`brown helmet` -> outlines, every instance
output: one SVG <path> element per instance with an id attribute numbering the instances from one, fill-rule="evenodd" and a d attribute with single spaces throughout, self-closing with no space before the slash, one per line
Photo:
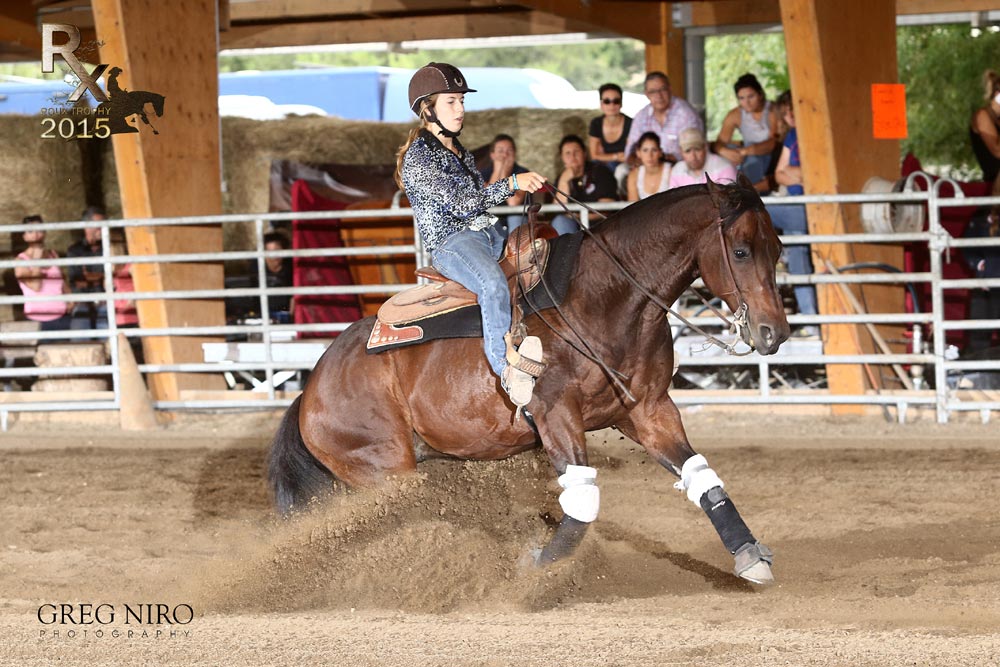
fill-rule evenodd
<path id="1" fill-rule="evenodd" d="M 416 71 L 409 83 L 409 95 L 410 109 L 419 116 L 418 105 L 421 100 L 430 95 L 441 93 L 464 93 L 477 91 L 468 87 L 466 80 L 459 69 L 449 64 L 431 62 Z"/>

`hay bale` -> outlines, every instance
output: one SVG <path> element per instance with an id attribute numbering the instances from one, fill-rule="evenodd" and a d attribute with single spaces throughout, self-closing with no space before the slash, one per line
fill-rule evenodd
<path id="1" fill-rule="evenodd" d="M 271 160 L 280 159 L 314 164 L 333 163 L 375 165 L 391 163 L 408 130 L 407 125 L 375 122 L 354 121 L 325 117 L 297 117 L 274 121 L 259 121 L 237 118 L 224 118 L 222 136 L 224 176 L 227 185 L 226 210 L 233 212 L 243 211 L 264 212 L 268 210 L 268 179 Z"/>
<path id="2" fill-rule="evenodd" d="M 82 168 L 80 141 L 69 141 L 59 138 L 42 138 L 41 116 L 3 115 L 0 119 L 0 143 L 4 151 L 4 160 L 0 161 L 0 220 L 5 224 L 20 223 L 23 216 L 39 213 L 48 221 L 76 220 L 86 205 L 86 176 Z M 72 240 L 71 232 L 49 232 L 47 246 L 63 253 Z M 0 252 L 10 252 L 10 234 L 1 234 L 0 239 Z M 59 117 L 53 117 L 58 124 Z"/>
<path id="3" fill-rule="evenodd" d="M 38 368 L 76 366 L 99 366 L 104 364 L 106 359 L 105 343 L 68 343 L 66 344 L 42 344 L 38 346 L 34 360 Z M 108 389 L 107 379 L 84 376 L 69 376 L 47 377 L 43 375 L 32 386 L 32 391 L 43 392 L 103 391 Z"/>

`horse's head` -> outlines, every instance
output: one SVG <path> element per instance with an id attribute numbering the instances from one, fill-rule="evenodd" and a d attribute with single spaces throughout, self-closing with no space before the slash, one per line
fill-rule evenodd
<path id="1" fill-rule="evenodd" d="M 707 189 L 719 216 L 702 234 L 698 244 L 697 261 L 699 271 L 707 287 L 737 314 L 745 303 L 749 329 L 740 329 L 745 342 L 754 346 L 763 355 L 773 354 L 788 337 L 790 331 L 775 279 L 775 270 L 782 246 L 764 206 L 749 180 L 741 174 L 738 185 L 721 185 L 708 180 Z"/>

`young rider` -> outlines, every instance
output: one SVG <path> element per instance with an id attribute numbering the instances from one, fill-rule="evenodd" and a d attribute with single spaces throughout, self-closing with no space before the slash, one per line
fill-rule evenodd
<path id="1" fill-rule="evenodd" d="M 464 93 L 477 92 L 470 88 L 461 72 L 451 64 L 431 62 L 414 74 L 409 85 L 410 109 L 420 118 L 420 125 L 412 130 L 397 154 L 396 180 L 408 197 L 424 246 L 430 251 L 433 266 L 444 276 L 459 283 L 476 294 L 481 308 L 485 352 L 490 365 L 515 405 L 521 408 L 530 401 L 535 379 L 543 369 L 541 341 L 535 336 L 527 336 L 516 351 L 510 343 L 511 305 L 507 281 L 498 263 L 505 241 L 493 226 L 498 219 L 487 212 L 489 208 L 503 204 L 517 189 L 532 193 L 543 187 L 546 178 L 534 172 L 516 174 L 485 187 L 472 155 L 458 141 L 464 122 Z"/>

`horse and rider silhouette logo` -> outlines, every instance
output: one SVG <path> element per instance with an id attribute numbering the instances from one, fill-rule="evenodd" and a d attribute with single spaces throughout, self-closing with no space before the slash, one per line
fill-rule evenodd
<path id="1" fill-rule="evenodd" d="M 141 121 L 152 129 L 153 133 L 159 135 L 158 131 L 149 119 L 146 108 L 147 103 L 151 105 L 156 117 L 162 117 L 165 97 L 159 94 L 147 91 L 129 91 L 120 87 L 118 77 L 122 72 L 122 68 L 114 67 L 109 72 L 107 82 L 107 90 L 108 100 L 100 103 L 97 109 L 97 114 L 108 117 L 110 133 L 139 133 L 138 127 L 129 123 L 128 119 L 132 116 L 137 116 Z"/>

